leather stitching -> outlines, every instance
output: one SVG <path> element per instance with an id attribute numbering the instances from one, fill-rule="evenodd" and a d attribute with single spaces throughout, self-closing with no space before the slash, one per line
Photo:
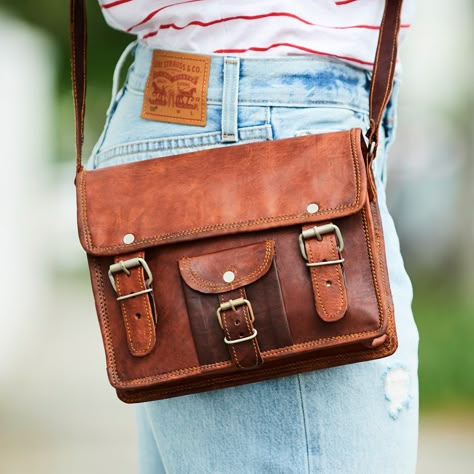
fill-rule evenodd
<path id="1" fill-rule="evenodd" d="M 232 362 L 227 361 L 174 370 L 172 371 L 129 380 L 123 380 L 119 377 L 116 366 L 112 341 L 108 324 L 104 325 L 110 345 L 106 350 L 110 358 L 110 377 L 116 387 L 129 387 L 135 385 L 140 385 L 144 383 L 165 381 L 180 375 L 198 374 L 206 370 L 232 367 Z M 356 343 L 358 338 L 368 338 L 372 336 L 378 336 L 383 322 L 383 316 L 379 301 L 380 295 L 377 282 L 374 275 L 375 270 L 371 262 L 371 268 L 377 295 L 377 302 L 379 306 L 379 327 L 377 330 L 365 331 L 343 335 L 328 337 L 291 345 L 283 348 L 275 349 L 263 352 L 261 356 L 268 356 L 277 355 L 304 349 L 315 348 L 326 343 L 333 341 L 348 341 L 352 339 Z M 108 320 L 107 308 L 105 302 L 105 298 L 102 272 L 99 271 L 98 279 L 102 282 L 98 289 L 105 303 L 101 307 L 103 320 Z M 341 357 L 332 355 L 327 358 L 329 360 L 353 360 L 353 354 L 342 354 Z M 374 354 L 373 349 L 356 353 L 364 357 L 370 354 Z M 367 241 L 367 232 L 365 232 L 370 261 L 372 262 L 370 247 L 370 242 Z M 363 213 L 364 226 L 366 226 L 366 221 Z M 389 316 L 393 318 L 392 314 L 389 310 Z M 321 358 L 318 360 L 325 360 L 325 358 Z M 261 369 L 267 371 L 272 369 Z"/>
<path id="2" fill-rule="evenodd" d="M 236 352 L 234 345 L 227 345 L 230 347 L 233 357 L 235 363 L 238 367 L 243 369 L 244 368 L 241 364 Z M 227 325 L 227 320 L 225 312 L 224 311 L 223 317 L 224 318 L 222 318 L 226 336 L 230 341 L 231 339 L 231 335 Z M 220 298 L 221 303 L 225 303 L 224 296 L 225 295 L 219 295 L 219 300 Z"/>
<path id="3" fill-rule="evenodd" d="M 375 61 L 370 94 L 370 114 L 371 120 L 373 120 L 372 115 L 377 112 L 377 119 L 375 122 L 374 132 L 376 133 L 381 121 L 383 113 L 388 101 L 388 98 L 391 92 L 393 85 L 393 68 L 396 61 L 396 56 L 395 52 L 398 39 L 397 34 L 393 34 L 393 38 L 389 69 L 387 78 L 392 80 L 387 80 L 383 100 L 379 111 L 374 111 L 374 104 L 375 88 L 377 80 L 379 67 L 380 45 L 383 41 L 384 35 L 379 35 L 379 42 Z M 397 7 L 396 18 L 396 22 L 394 32 L 398 32 L 400 27 L 400 13 L 402 2 L 400 1 Z M 385 22 L 387 14 L 387 8 L 386 6 L 381 25 L 381 31 L 385 33 L 384 29 L 385 27 Z"/>
<path id="4" fill-rule="evenodd" d="M 156 236 L 139 240 L 132 245 L 124 246 L 123 244 L 108 246 L 94 246 L 88 236 L 90 233 L 87 216 L 87 201 L 84 196 L 81 196 L 81 204 L 84 208 L 83 230 L 86 235 L 87 246 L 89 250 L 99 249 L 100 250 L 114 250 L 127 248 L 127 250 L 136 249 L 139 245 L 156 243 L 184 236 L 192 236 L 198 234 L 217 230 L 236 229 L 247 226 L 252 226 L 265 223 L 279 222 L 299 218 L 311 219 L 314 216 L 309 216 L 305 213 L 294 214 L 272 217 L 261 218 L 252 220 L 229 223 L 230 224 L 218 224 L 196 228 L 169 234 L 163 234 Z M 361 189 L 360 176 L 357 152 L 354 145 L 354 139 L 357 129 L 350 130 L 350 144 L 353 166 L 353 172 L 355 179 L 356 193 L 356 197 L 353 203 L 332 208 L 318 211 L 318 216 L 325 215 L 329 213 L 360 210 L 360 193 Z M 88 171 L 81 171 L 82 177 L 85 183 L 85 176 Z M 85 192 L 85 184 L 81 191 L 83 195 Z M 336 215 L 331 217 L 337 217 Z"/>
<path id="5" fill-rule="evenodd" d="M 373 112 L 373 106 L 375 91 L 376 84 L 377 82 L 379 63 L 380 50 L 380 46 L 383 40 L 383 35 L 387 9 L 385 9 L 382 19 L 380 30 L 381 34 L 379 34 L 378 43 L 376 53 L 376 55 L 372 77 L 371 89 L 370 94 L 370 117 L 372 117 Z M 386 0 L 387 3 L 390 0 Z"/>
<path id="6" fill-rule="evenodd" d="M 250 274 L 241 277 L 229 284 L 223 283 L 214 283 L 203 278 L 192 269 L 191 264 L 192 258 L 184 257 L 181 261 L 184 265 L 189 275 L 196 283 L 200 283 L 204 288 L 228 291 L 236 287 L 243 282 L 247 282 L 247 280 L 255 278 L 256 279 L 260 278 L 267 273 L 270 267 L 271 259 L 274 255 L 273 249 L 274 241 L 266 241 L 266 248 L 264 258 L 261 264 Z"/>
<path id="7" fill-rule="evenodd" d="M 315 300 L 316 308 L 321 307 L 328 320 L 329 319 L 335 319 L 339 317 L 341 309 L 344 307 L 344 294 L 341 282 L 340 274 L 341 270 L 338 263 L 335 272 L 340 296 L 339 305 L 333 312 L 329 313 L 329 311 L 326 307 L 326 299 L 320 290 L 319 281 L 318 269 L 314 267 L 310 269 L 311 279 L 316 291 Z M 334 236 L 327 236 L 326 238 L 331 240 L 331 259 L 335 261 L 338 257 L 335 251 L 336 242 Z M 309 252 L 310 262 L 315 262 L 313 255 L 313 246 L 311 241 L 307 241 L 307 249 Z"/>
<path id="8" fill-rule="evenodd" d="M 379 229 L 379 233 L 376 232 L 375 239 L 376 239 L 378 254 L 380 257 L 382 254 L 380 233 L 383 232 L 382 228 L 382 224 L 379 219 L 378 210 L 374 202 L 372 205 L 375 209 L 372 213 L 373 218 L 377 223 L 377 228 Z M 389 286 L 387 284 L 385 276 L 386 276 L 387 266 L 381 257 L 380 260 L 380 264 L 382 283 L 384 288 L 385 294 L 390 295 L 391 293 Z M 387 311 L 389 314 L 389 319 L 394 318 L 393 312 L 392 305 L 387 303 Z M 375 281 L 375 273 L 374 275 L 374 283 Z M 377 289 L 379 285 L 375 285 Z M 382 312 L 382 309 L 378 310 Z"/>
<path id="9" fill-rule="evenodd" d="M 391 354 L 394 348 L 394 343 L 384 346 L 380 346 L 384 349 L 374 350 L 359 351 L 348 356 L 347 355 L 334 356 L 332 355 L 319 358 L 318 360 L 298 362 L 285 365 L 279 368 L 263 369 L 258 370 L 260 375 L 272 375 L 274 374 L 283 376 L 292 374 L 302 370 L 314 370 L 318 368 L 326 367 L 325 362 L 330 361 L 339 364 L 344 364 L 348 359 L 354 362 L 361 361 L 365 361 Z M 220 378 L 218 382 L 214 384 L 208 381 L 200 382 L 194 382 L 182 385 L 178 389 L 177 387 L 167 390 L 160 388 L 154 390 L 150 390 L 145 396 L 142 394 L 135 395 L 127 393 L 127 396 L 121 391 L 124 400 L 131 402 L 145 400 L 147 395 L 151 396 L 157 394 L 165 397 L 168 395 L 185 393 L 190 389 L 194 389 L 202 387 L 210 387 L 224 383 L 228 381 L 245 380 L 242 373 L 238 373 L 230 376 Z M 247 380 L 253 380 L 247 376 Z"/>
<path id="10" fill-rule="evenodd" d="M 232 367 L 232 363 L 228 361 L 190 367 L 128 380 L 122 380 L 117 371 L 113 341 L 111 333 L 102 272 L 94 257 L 92 257 L 95 270 L 99 300 L 100 319 L 104 329 L 106 344 L 106 353 L 109 364 L 109 378 L 116 388 L 123 387 L 131 387 L 145 383 L 162 382 L 181 375 L 199 374 L 207 370 Z M 379 329 L 370 331 L 365 331 L 318 339 L 263 352 L 262 356 L 271 356 L 306 349 L 315 348 L 331 341 L 347 341 L 352 340 L 355 344 L 358 340 L 378 335 L 383 322 L 383 317 L 380 306 L 380 294 L 374 272 L 373 263 L 371 265 L 379 308 Z M 342 354 L 338 356 L 333 355 L 319 358 L 317 362 L 305 363 L 297 363 L 284 367 L 315 367 L 319 363 L 323 364 L 325 360 L 340 361 L 354 360 L 357 356 L 362 359 L 374 357 L 378 353 L 371 349 L 353 354 Z M 387 331 L 391 336 L 392 345 L 382 352 L 391 353 L 394 344 L 393 315 L 390 305 L 388 305 L 389 326 Z M 261 369 L 261 373 L 281 373 L 283 369 Z M 367 232 L 365 231 L 367 248 L 370 254 L 370 244 L 367 240 Z M 231 380 L 234 377 L 222 377 L 220 381 Z M 362 212 L 363 221 L 366 227 L 365 213 Z M 201 386 L 209 386 L 209 382 L 204 382 Z M 383 261 L 379 265 L 385 269 Z M 168 393 L 177 393 L 176 389 Z M 195 383 L 187 386 L 198 386 Z M 378 243 L 378 249 L 380 253 L 380 243 Z M 183 391 L 187 388 L 183 385 Z M 375 201 L 372 205 L 376 205 Z"/>
<path id="11" fill-rule="evenodd" d="M 153 329 L 151 311 L 149 297 L 146 293 L 145 295 L 141 295 L 136 297 L 143 300 L 146 314 L 146 318 L 148 338 L 148 343 L 145 349 L 146 353 L 152 348 L 153 340 Z M 141 266 L 137 268 L 140 288 L 146 289 L 144 278 L 144 272 Z M 138 255 L 142 258 L 146 256 L 142 253 Z"/>
<path id="12" fill-rule="evenodd" d="M 82 223 L 82 226 L 84 230 L 86 242 L 88 247 L 92 246 L 91 236 L 88 225 L 87 208 L 87 202 L 86 198 L 87 194 L 86 185 L 86 180 L 82 172 L 80 175 L 80 186 L 79 186 L 81 197 L 80 195 L 81 200 L 81 204 L 80 215 Z"/>
<path id="13" fill-rule="evenodd" d="M 393 71 L 394 65 L 396 61 L 396 48 L 398 39 L 396 34 L 394 34 L 393 37 L 390 65 L 389 68 L 388 78 L 392 78 L 392 80 L 387 81 L 387 83 L 381 109 L 378 116 L 377 120 L 377 124 L 380 124 L 384 110 L 388 102 L 389 97 L 393 86 Z M 400 11 L 402 2 L 399 2 L 399 5 L 397 9 L 397 17 L 394 31 L 398 33 L 400 26 Z"/>
<path id="14" fill-rule="evenodd" d="M 342 280 L 342 263 L 335 266 L 335 272 L 337 279 L 338 288 L 340 297 L 339 303 L 339 307 L 335 311 L 334 318 L 340 316 L 341 311 L 345 305 L 344 290 L 344 286 Z M 338 252 L 336 252 L 336 242 L 334 236 L 330 236 L 332 244 L 331 248 L 332 252 L 332 257 L 335 261 L 339 256 Z"/>
<path id="15" fill-rule="evenodd" d="M 143 304 L 145 308 L 146 315 L 147 335 L 147 342 L 144 348 L 140 349 L 134 346 L 133 338 L 129 320 L 130 320 L 127 310 L 127 305 L 126 300 L 120 301 L 120 305 L 123 313 L 127 336 L 131 348 L 135 355 L 146 355 L 151 348 L 153 343 L 153 328 L 151 324 L 151 320 L 149 304 L 148 295 L 142 295 L 134 297 L 143 300 Z M 137 273 L 140 290 L 146 288 L 142 269 L 139 267 L 130 271 Z M 118 296 L 123 296 L 121 291 L 120 284 L 121 277 L 118 273 L 115 278 Z M 142 258 L 144 258 L 144 252 L 137 255 Z"/>
<path id="16" fill-rule="evenodd" d="M 363 226 L 369 259 L 369 262 L 377 298 L 377 304 L 379 311 L 379 323 L 381 327 L 382 323 L 381 319 L 383 313 L 383 309 L 381 305 L 381 298 L 379 286 L 377 278 L 375 266 L 370 243 L 370 237 L 368 229 L 367 219 L 365 213 L 365 209 L 363 209 L 361 213 L 363 224 Z M 380 252 L 380 248 L 378 246 L 377 251 Z"/>
<path id="17" fill-rule="evenodd" d="M 130 348 L 133 354 L 134 353 L 140 352 L 134 347 L 133 339 L 131 335 L 131 333 L 129 325 L 129 320 L 128 313 L 126 307 L 123 302 L 120 302 L 120 305 L 123 316 L 124 321 L 126 330 L 127 338 Z M 117 276 L 116 275 L 115 282 L 116 280 L 117 290 L 119 295 L 121 294 L 120 281 L 119 277 Z"/>
<path id="18" fill-rule="evenodd" d="M 242 309 L 244 315 L 244 319 L 250 336 L 251 334 L 252 336 L 253 330 L 252 324 L 250 320 L 250 316 L 248 310 L 246 306 L 243 306 Z M 259 359 L 257 344 L 256 343 L 256 338 L 255 338 L 251 340 L 255 355 L 255 362 L 254 366 L 257 366 L 259 362 L 260 357 Z M 242 287 L 239 291 L 239 292 L 242 298 L 246 298 L 245 290 Z"/>

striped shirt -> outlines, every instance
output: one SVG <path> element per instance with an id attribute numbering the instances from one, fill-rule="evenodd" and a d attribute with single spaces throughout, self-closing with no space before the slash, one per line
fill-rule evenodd
<path id="1" fill-rule="evenodd" d="M 343 60 L 367 69 L 372 67 L 385 0 L 145 0 L 98 0 L 109 26 L 136 35 L 151 48 L 188 52 L 254 56 L 320 55 Z M 405 0 L 402 12 L 401 39 L 410 26 L 414 0 Z"/>

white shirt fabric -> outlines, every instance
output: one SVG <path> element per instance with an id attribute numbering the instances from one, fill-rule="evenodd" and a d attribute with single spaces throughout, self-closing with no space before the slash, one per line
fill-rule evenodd
<path id="1" fill-rule="evenodd" d="M 152 48 L 200 53 L 257 56 L 320 55 L 344 60 L 360 67 L 371 69 L 374 59 L 378 36 L 385 0 L 187 0 L 99 0 L 105 18 L 110 26 L 138 36 L 138 38 Z M 403 6 L 400 42 L 411 25 L 415 0 L 405 0 Z"/>

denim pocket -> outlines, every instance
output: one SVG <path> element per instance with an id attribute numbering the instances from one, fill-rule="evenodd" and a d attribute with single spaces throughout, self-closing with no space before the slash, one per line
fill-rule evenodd
<path id="1" fill-rule="evenodd" d="M 90 160 L 90 168 L 99 168 L 196 151 L 222 146 L 263 141 L 272 139 L 272 128 L 268 121 L 268 108 L 260 106 L 241 106 L 238 110 L 238 127 L 237 142 L 228 144 L 223 141 L 221 128 L 222 116 L 222 106 L 218 104 L 208 104 L 207 113 L 207 122 L 205 127 L 161 122 L 141 118 L 141 110 L 143 98 L 143 93 L 125 87 L 124 92 L 112 110 L 100 139 Z"/>
<path id="2" fill-rule="evenodd" d="M 230 146 L 234 144 L 241 144 L 269 140 L 272 138 L 272 131 L 270 125 L 261 125 L 259 126 L 238 128 L 238 142 L 231 144 L 222 142 L 222 134 L 220 131 L 214 132 L 169 136 L 160 138 L 152 138 L 120 144 L 105 150 L 97 154 L 95 161 L 97 168 L 168 156 L 204 150 L 220 146 Z"/>
<path id="3" fill-rule="evenodd" d="M 340 131 L 355 128 L 367 129 L 369 121 L 367 112 L 350 108 L 324 105 L 319 105 L 310 107 L 273 107 L 271 111 L 271 122 L 273 127 L 275 138 L 287 138 L 305 135 Z"/>

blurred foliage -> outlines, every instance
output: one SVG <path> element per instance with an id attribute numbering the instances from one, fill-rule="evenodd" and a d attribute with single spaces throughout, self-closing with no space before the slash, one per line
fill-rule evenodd
<path id="1" fill-rule="evenodd" d="M 47 33 L 53 41 L 57 49 L 58 77 L 59 92 L 70 91 L 69 42 L 69 0 L 0 0 L 0 7 L 7 12 L 24 20 Z M 106 25 L 99 8 L 97 1 L 88 0 L 87 5 L 87 11 L 89 46 L 88 52 L 89 80 L 91 84 L 98 83 L 104 85 L 110 83 L 111 72 L 118 58 L 126 44 L 132 40 L 132 36 L 114 30 Z"/>
<path id="2" fill-rule="evenodd" d="M 471 290 L 460 289 L 456 279 L 450 282 L 446 280 L 447 271 L 439 272 L 439 276 L 416 274 L 417 268 L 408 268 L 415 286 L 414 314 L 421 334 L 419 371 L 421 403 L 422 410 L 448 405 L 474 408 L 474 352 L 472 346 L 474 330 L 474 304 Z M 56 159 L 73 159 L 73 118 L 69 58 L 69 2 L 65 0 L 0 0 L 0 8 L 13 16 L 20 18 L 46 33 L 51 39 L 55 49 L 57 72 L 57 128 Z M 129 35 L 110 29 L 104 21 L 96 0 L 88 0 L 88 93 L 85 149 L 90 151 L 103 125 L 104 117 L 110 98 L 113 69 L 123 49 L 133 38 Z M 472 117 L 471 104 L 467 101 L 460 114 L 467 119 L 461 121 L 458 113 L 453 120 L 470 128 Z"/>
<path id="3" fill-rule="evenodd" d="M 57 120 L 56 125 L 58 139 L 55 145 L 54 161 L 71 161 L 74 151 L 74 125 L 71 86 L 69 32 L 69 0 L 0 0 L 0 9 L 7 14 L 25 21 L 47 35 L 53 45 L 56 65 Z M 117 61 L 126 45 L 133 40 L 133 36 L 112 29 L 106 24 L 96 0 L 87 0 L 88 58 L 88 89 L 84 156 L 87 157 L 97 139 L 104 122 L 105 114 L 109 104 L 113 70 Z"/>
<path id="4" fill-rule="evenodd" d="M 474 295 L 462 291 L 458 286 L 447 284 L 441 280 L 434 280 L 426 275 L 418 275 L 414 280 L 414 298 L 413 309 L 416 321 L 421 335 L 419 354 L 420 401 L 422 409 L 433 409 L 442 406 L 448 406 L 453 409 L 474 409 L 474 355 L 473 346 L 474 322 Z"/>

